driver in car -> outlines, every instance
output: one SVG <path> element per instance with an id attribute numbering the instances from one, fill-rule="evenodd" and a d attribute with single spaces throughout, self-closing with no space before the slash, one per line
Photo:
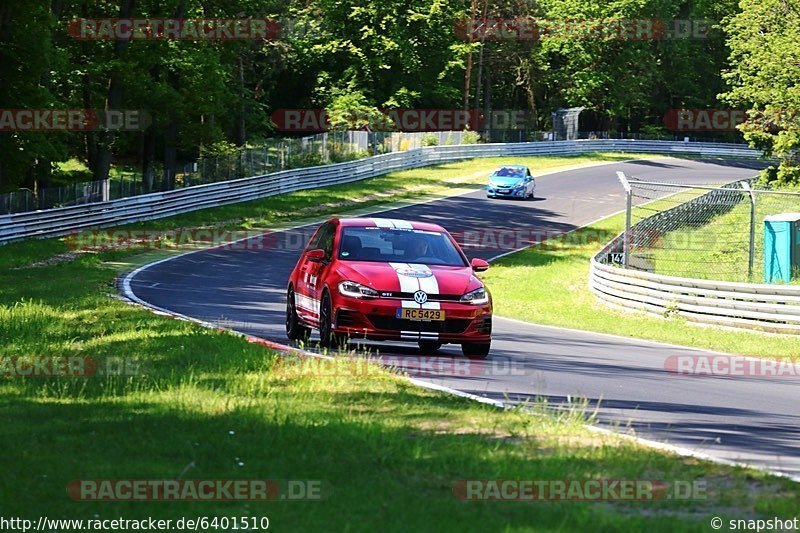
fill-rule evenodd
<path id="1" fill-rule="evenodd" d="M 430 249 L 428 242 L 424 239 L 413 239 L 407 247 L 406 255 L 409 262 L 421 263 L 432 262 L 436 262 L 437 259 Z"/>

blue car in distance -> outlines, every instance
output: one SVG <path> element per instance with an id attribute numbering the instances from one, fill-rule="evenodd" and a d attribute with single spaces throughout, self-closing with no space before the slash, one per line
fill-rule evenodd
<path id="1" fill-rule="evenodd" d="M 486 195 L 490 198 L 516 198 L 525 199 L 534 197 L 535 189 L 535 179 L 531 174 L 529 168 L 523 165 L 507 165 L 499 168 L 492 173 L 489 178 L 489 182 L 486 187 Z"/>

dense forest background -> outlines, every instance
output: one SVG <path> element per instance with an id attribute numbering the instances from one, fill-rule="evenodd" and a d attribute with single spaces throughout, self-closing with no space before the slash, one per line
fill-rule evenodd
<path id="1" fill-rule="evenodd" d="M 0 191 L 50 186 L 62 178 L 59 163 L 77 159 L 95 179 L 104 179 L 115 164 L 134 165 L 146 174 L 157 167 L 161 173 L 200 156 L 220 153 L 280 135 L 270 117 L 277 109 L 326 108 L 335 117 L 338 110 L 408 109 L 524 109 L 531 115 L 534 129 L 550 129 L 551 113 L 561 107 L 582 106 L 593 130 L 619 132 L 661 131 L 667 110 L 733 107 L 766 111 L 745 125 L 747 140 L 786 159 L 780 177 L 792 180 L 798 139 L 796 124 L 776 124 L 769 111 L 800 108 L 797 0 L 690 0 L 543 0 L 539 2 L 504 0 L 0 0 L 0 109 L 143 109 L 152 116 L 152 125 L 140 132 L 89 131 L 56 133 L 0 131 Z M 547 19 L 644 19 L 705 21 L 710 30 L 703 38 L 470 40 L 456 30 L 464 20 L 482 17 L 535 17 Z M 71 20 L 103 17 L 126 18 L 268 18 L 281 21 L 281 35 L 259 40 L 109 40 L 75 39 L 69 32 Z"/>

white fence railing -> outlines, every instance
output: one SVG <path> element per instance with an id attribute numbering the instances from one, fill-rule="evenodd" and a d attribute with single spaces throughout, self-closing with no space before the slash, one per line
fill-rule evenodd
<path id="1" fill-rule="evenodd" d="M 676 315 L 693 322 L 778 333 L 800 334 L 800 285 L 761 284 L 697 279 L 670 276 L 609 264 L 609 256 L 625 254 L 625 233 L 621 233 L 591 259 L 589 285 L 595 296 L 608 305 L 625 310 L 634 310 L 666 317 Z M 656 225 L 663 219 L 681 215 L 682 211 L 731 194 L 735 190 L 730 183 L 727 187 L 718 189 L 645 219 L 629 229 L 630 235 L 646 234 L 648 229 Z"/>
<path id="2" fill-rule="evenodd" d="M 655 153 L 662 154 L 693 154 L 704 156 L 758 157 L 760 153 L 742 145 L 715 143 L 691 143 L 663 141 L 605 140 L 437 146 L 381 155 L 359 160 L 323 166 L 288 170 L 270 174 L 97 203 L 0 216 L 0 244 L 28 238 L 44 238 L 64 235 L 88 228 L 109 227 L 165 217 L 191 211 L 257 199 L 290 192 L 355 181 L 384 174 L 393 171 L 476 157 L 548 155 L 573 155 L 597 152 Z"/>

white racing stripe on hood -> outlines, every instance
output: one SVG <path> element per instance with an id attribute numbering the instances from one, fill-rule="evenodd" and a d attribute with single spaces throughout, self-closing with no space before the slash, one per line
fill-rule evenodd
<path id="1" fill-rule="evenodd" d="M 400 284 L 400 291 L 402 292 L 413 293 L 420 289 L 420 286 L 417 278 L 400 274 L 400 271 L 407 270 L 411 270 L 411 265 L 404 263 L 390 263 L 390 265 L 395 271 Z"/>
<path id="2" fill-rule="evenodd" d="M 395 269 L 401 288 L 401 292 L 413 293 L 420 289 L 430 295 L 439 295 L 439 290 L 438 281 L 429 267 L 423 264 L 389 263 Z M 428 302 L 418 307 L 425 309 L 441 309 L 440 302 Z M 425 274 L 425 277 L 408 276 L 401 273 L 406 270 L 409 270 Z M 410 302 L 410 305 L 417 306 L 416 302 Z M 406 302 L 403 302 L 405 307 Z"/>
<path id="3" fill-rule="evenodd" d="M 438 282 L 433 272 L 426 265 L 416 264 L 411 264 L 412 269 L 430 274 L 428 275 L 430 276 L 418 278 L 419 285 L 420 289 L 431 295 L 439 295 L 439 289 Z"/>
<path id="4" fill-rule="evenodd" d="M 396 228 L 403 229 L 413 229 L 413 225 L 409 222 L 403 220 L 391 219 L 391 221 L 394 225 Z"/>
<path id="5" fill-rule="evenodd" d="M 379 218 L 369 218 L 377 227 L 382 228 L 395 228 L 395 225 L 393 221 L 389 219 Z"/>

